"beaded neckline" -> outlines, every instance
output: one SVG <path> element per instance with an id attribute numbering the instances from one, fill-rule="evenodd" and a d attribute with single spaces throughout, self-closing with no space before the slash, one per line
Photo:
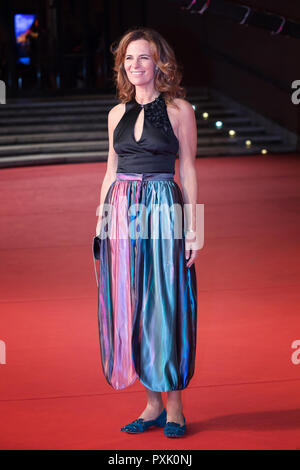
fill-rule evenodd
<path id="1" fill-rule="evenodd" d="M 158 128 L 162 130 L 166 135 L 176 140 L 179 146 L 179 142 L 174 132 L 168 116 L 166 104 L 161 92 L 154 100 L 150 102 L 143 105 L 139 103 L 133 97 L 132 102 L 137 113 L 142 109 L 144 109 L 145 117 L 151 122 L 153 126 Z M 144 124 L 140 140 L 136 141 L 133 134 L 133 138 L 136 144 L 139 144 L 143 141 L 145 125 Z"/>
<path id="2" fill-rule="evenodd" d="M 160 101 L 161 99 L 162 101 L 162 94 L 160 93 L 154 100 L 148 103 L 142 104 L 137 102 L 134 96 L 133 100 L 139 107 L 146 108 L 151 107 L 152 104 L 152 107 L 155 103 Z"/>

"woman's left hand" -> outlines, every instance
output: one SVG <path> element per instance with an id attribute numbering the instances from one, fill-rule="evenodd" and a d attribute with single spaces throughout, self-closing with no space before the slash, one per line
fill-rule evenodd
<path id="1" fill-rule="evenodd" d="M 196 242 L 195 244 L 196 237 L 192 238 L 194 239 L 189 239 L 185 238 L 185 254 L 186 260 L 188 260 L 186 265 L 189 269 L 191 267 L 199 253 L 199 249 L 195 249 Z"/>

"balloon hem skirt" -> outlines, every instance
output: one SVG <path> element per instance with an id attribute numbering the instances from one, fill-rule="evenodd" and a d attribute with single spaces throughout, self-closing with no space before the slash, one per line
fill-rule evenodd
<path id="1" fill-rule="evenodd" d="M 182 193 L 172 173 L 117 173 L 115 181 L 110 185 L 105 198 L 100 229 L 98 301 L 98 323 L 102 370 L 107 381 L 114 389 L 123 389 L 133 384 L 138 378 L 143 385 L 152 391 L 163 392 L 185 389 L 194 375 L 196 347 L 197 319 L 197 287 L 195 266 L 187 267 L 185 255 L 184 218 L 184 205 Z"/>

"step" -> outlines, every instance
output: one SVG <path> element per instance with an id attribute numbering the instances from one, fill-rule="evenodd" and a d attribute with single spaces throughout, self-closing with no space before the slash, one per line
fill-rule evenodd
<path id="1" fill-rule="evenodd" d="M 95 140 L 107 140 L 108 138 L 107 126 L 105 126 L 105 130 L 101 130 L 98 125 L 96 131 L 91 131 L 90 126 L 88 126 L 88 131 L 78 131 L 54 133 L 18 134 L 20 135 L 0 135 L 0 145 L 27 144 L 50 142 L 60 142 L 64 141 L 67 142 Z M 247 137 L 260 134 L 265 134 L 265 130 L 261 127 L 255 126 L 244 127 L 239 128 L 235 127 L 237 137 L 238 136 L 243 136 Z M 220 131 L 214 128 L 212 129 L 205 129 L 198 129 L 198 138 L 213 136 L 217 136 Z M 228 132 L 221 134 L 225 137 Z"/>
<path id="2" fill-rule="evenodd" d="M 59 153 L 36 155 L 27 155 L 15 157 L 0 157 L 0 168 L 12 167 L 28 165 L 36 165 L 62 163 L 97 162 L 107 162 L 107 152 L 101 151 L 96 152 L 64 153 Z M 274 148 L 270 147 L 267 155 L 261 155 L 261 147 L 255 146 L 249 149 L 245 149 L 244 147 L 233 147 L 225 150 L 223 146 L 217 147 L 204 147 L 197 153 L 197 157 L 200 158 L 211 156 L 229 156 L 256 155 L 262 158 L 278 153 L 292 153 L 296 150 L 288 145 L 276 145 Z"/>
<path id="3" fill-rule="evenodd" d="M 95 95 L 86 97 L 70 97 L 60 100 L 46 99 L 42 101 L 11 100 L 9 104 L 0 107 L 0 167 L 76 162 L 101 161 L 106 161 L 108 154 L 108 140 L 107 117 L 108 111 L 119 102 L 114 95 L 103 96 Z M 225 104 L 208 93 L 195 93 L 186 97 L 195 107 L 198 136 L 197 157 L 218 156 L 251 155 L 261 156 L 261 148 L 267 148 L 269 154 L 283 152 L 295 152 L 294 148 L 284 142 L 281 136 L 268 133 L 262 125 L 255 123 L 251 116 L 241 115 L 239 109 Z M 234 129 L 236 134 L 233 138 L 228 135 L 228 129 Z M 221 120 L 223 125 L 219 130 L 215 125 L 216 120 Z M 209 119 L 203 119 L 201 115 L 205 111 L 209 113 Z M 252 144 L 249 148 L 244 145 L 247 139 L 251 140 Z"/>
<path id="4" fill-rule="evenodd" d="M 108 151 L 108 141 L 86 141 L 83 143 L 82 141 L 62 142 L 51 142 L 32 144 L 0 146 L 0 156 L 35 154 L 54 153 L 60 152 L 63 153 L 76 152 L 80 153 L 92 151 L 103 150 Z M 245 138 L 233 138 L 220 136 L 215 138 L 202 138 L 198 143 L 198 150 L 201 151 L 205 146 L 216 147 L 222 145 L 227 151 L 229 147 L 241 147 L 245 146 Z M 252 146 L 259 145 L 264 147 L 276 143 L 281 144 L 282 140 L 280 136 L 264 135 L 266 136 L 258 136 L 251 138 Z"/>

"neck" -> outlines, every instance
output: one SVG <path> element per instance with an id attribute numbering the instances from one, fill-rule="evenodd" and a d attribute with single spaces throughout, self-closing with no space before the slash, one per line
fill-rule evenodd
<path id="1" fill-rule="evenodd" d="M 140 90 L 135 89 L 137 90 L 136 91 L 135 100 L 140 104 L 146 104 L 155 100 L 160 94 L 161 93 L 155 90 L 154 90 L 150 93 L 144 93 Z"/>

